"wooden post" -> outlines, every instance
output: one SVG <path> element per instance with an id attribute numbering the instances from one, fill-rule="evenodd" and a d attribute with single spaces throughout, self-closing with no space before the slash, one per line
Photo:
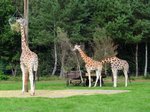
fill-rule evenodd
<path id="1" fill-rule="evenodd" d="M 26 39 L 28 45 L 28 11 L 29 7 L 28 4 L 29 6 L 28 0 L 24 0 L 24 17 L 27 21 L 27 25 L 25 27 Z"/>
<path id="2" fill-rule="evenodd" d="M 28 77 L 29 79 L 28 71 L 25 75 L 25 79 L 24 82 L 25 80 L 24 84 L 26 84 L 24 86 L 25 92 L 28 92 Z"/>
<path id="3" fill-rule="evenodd" d="M 25 27 L 25 35 L 27 46 L 28 44 L 28 0 L 24 0 L 24 18 L 26 19 L 27 23 L 27 25 Z M 25 82 L 24 89 L 25 87 L 25 92 L 28 92 L 28 84 L 29 76 L 27 72 L 25 75 Z"/>

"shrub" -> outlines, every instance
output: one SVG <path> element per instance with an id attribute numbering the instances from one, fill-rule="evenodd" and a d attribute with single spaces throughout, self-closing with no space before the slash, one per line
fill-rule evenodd
<path id="1" fill-rule="evenodd" d="M 5 75 L 1 70 L 0 73 L 0 80 L 8 80 L 10 78 L 6 75 Z"/>

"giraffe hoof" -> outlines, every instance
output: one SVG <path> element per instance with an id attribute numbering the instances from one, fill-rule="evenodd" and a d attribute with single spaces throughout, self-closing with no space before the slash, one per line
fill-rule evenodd
<path id="1" fill-rule="evenodd" d="M 33 96 L 35 95 L 35 92 L 31 92 L 30 95 Z"/>
<path id="2" fill-rule="evenodd" d="M 23 89 L 22 92 L 23 96 L 25 92 Z"/>

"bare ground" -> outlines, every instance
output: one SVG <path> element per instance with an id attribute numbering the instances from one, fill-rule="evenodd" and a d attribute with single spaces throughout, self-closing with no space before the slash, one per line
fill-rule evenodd
<path id="1" fill-rule="evenodd" d="M 60 98 L 73 96 L 80 95 L 87 95 L 102 94 L 114 94 L 128 92 L 130 91 L 126 90 L 36 90 L 35 96 L 31 96 L 29 92 L 27 93 L 22 94 L 21 90 L 8 90 L 4 91 L 0 91 L 0 97 L 13 97 L 20 98 L 35 97 L 40 97 L 55 98 Z"/>

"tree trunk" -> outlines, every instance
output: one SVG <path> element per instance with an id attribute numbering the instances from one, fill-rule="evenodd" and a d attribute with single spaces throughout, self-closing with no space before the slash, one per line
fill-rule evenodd
<path id="1" fill-rule="evenodd" d="M 147 72 L 148 60 L 148 50 L 147 41 L 145 44 L 145 63 L 144 74 L 145 78 L 147 76 Z"/>
<path id="2" fill-rule="evenodd" d="M 57 69 L 57 60 L 58 62 L 57 53 L 57 49 L 55 41 L 54 44 L 54 52 L 55 60 L 54 67 L 52 72 L 52 76 L 54 76 Z"/>
<path id="3" fill-rule="evenodd" d="M 15 78 L 17 71 L 17 67 L 13 67 L 15 68 L 11 69 L 12 73 L 12 74 Z"/>
<path id="4" fill-rule="evenodd" d="M 28 5 L 28 0 L 24 0 L 24 18 L 26 19 L 27 23 L 27 25 L 25 27 L 25 33 L 26 35 L 25 34 L 26 40 L 27 46 L 28 44 L 28 7 L 29 3 Z M 25 82 L 24 89 L 25 87 L 25 92 L 28 92 L 28 76 L 29 78 L 28 74 L 25 74 Z"/>
<path id="5" fill-rule="evenodd" d="M 59 77 L 62 78 L 64 74 L 64 70 L 65 72 L 64 67 L 65 54 L 66 56 L 65 50 L 64 52 L 62 48 L 62 50 L 61 63 L 61 69 Z"/>
<path id="6" fill-rule="evenodd" d="M 16 65 L 10 63 L 12 75 L 13 76 L 15 77 L 17 72 L 17 65 Z"/>
<path id="7" fill-rule="evenodd" d="M 54 43 L 54 59 L 55 57 L 54 67 L 52 72 L 52 76 L 54 76 L 57 69 L 58 58 L 57 53 L 57 47 L 56 42 L 57 44 L 56 37 L 56 25 L 55 18 L 52 19 L 54 19 L 53 22 L 53 29 Z M 54 16 L 54 11 L 53 14 Z"/>
<path id="8" fill-rule="evenodd" d="M 136 45 L 136 49 L 135 58 L 136 60 L 135 59 L 136 63 L 136 77 L 138 77 L 138 43 Z"/>
<path id="9" fill-rule="evenodd" d="M 107 75 L 107 66 L 108 65 L 104 64 L 105 75 Z M 104 57 L 106 57 L 107 53 L 105 48 L 104 53 Z"/>
<path id="10" fill-rule="evenodd" d="M 81 70 L 79 60 L 76 53 L 74 51 L 77 63 L 77 66 L 80 73 L 80 78 L 82 83 L 83 83 L 83 79 Z"/>
<path id="11" fill-rule="evenodd" d="M 61 67 L 60 76 L 58 77 L 62 78 L 64 74 L 64 70 L 65 72 L 64 67 L 64 62 L 65 56 L 64 53 L 61 59 Z"/>

